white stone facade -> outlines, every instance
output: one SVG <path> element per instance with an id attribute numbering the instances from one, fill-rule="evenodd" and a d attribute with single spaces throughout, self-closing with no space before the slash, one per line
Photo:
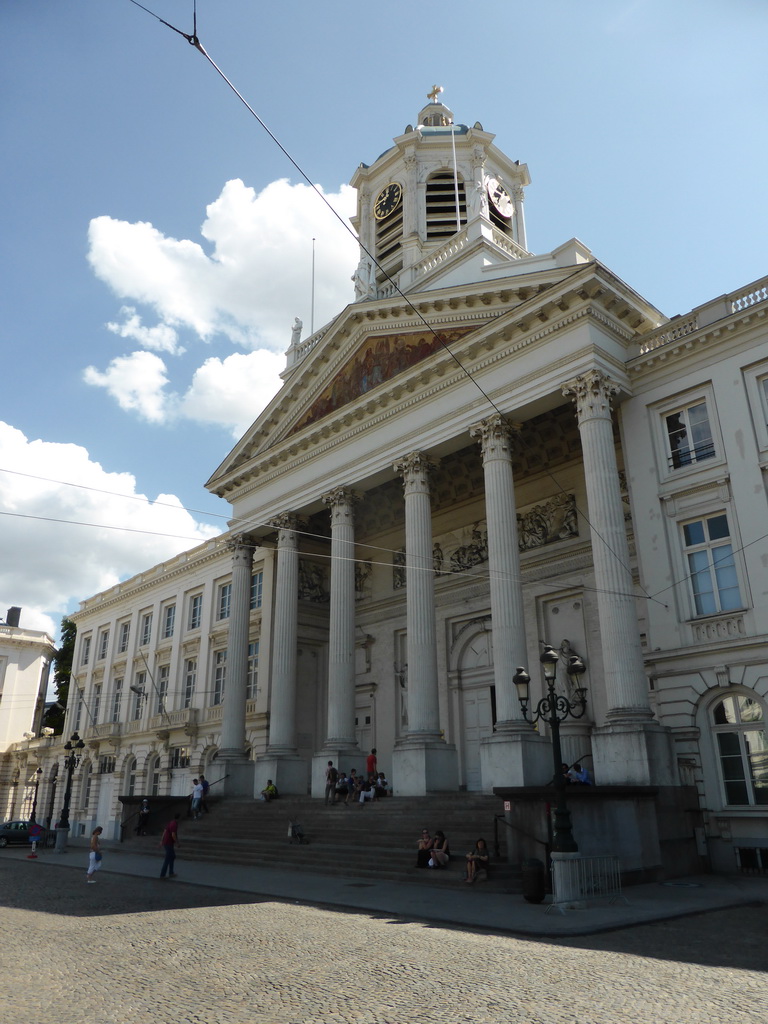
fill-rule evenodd
<path id="1" fill-rule="evenodd" d="M 734 869 L 738 850 L 768 849 L 768 768 L 763 721 L 768 712 L 768 583 L 765 469 L 768 459 L 768 295 L 764 281 L 670 322 L 574 240 L 541 257 L 527 253 L 521 203 L 528 169 L 502 155 L 482 128 L 453 127 L 450 111 L 434 102 L 376 163 L 355 172 L 362 253 L 356 302 L 306 342 L 293 337 L 282 389 L 210 478 L 207 487 L 230 503 L 238 529 L 82 603 L 67 732 L 77 728 L 88 743 L 71 815 L 83 827 L 118 819 L 118 795 L 183 795 L 200 770 L 231 793 L 257 793 L 269 776 L 285 792 L 321 794 L 326 760 L 361 769 L 371 746 L 399 794 L 545 784 L 553 775 L 549 737 L 524 721 L 512 679 L 518 665 L 529 669 L 533 704 L 544 691 L 539 661 L 542 639 L 561 651 L 560 687 L 568 693 L 565 664 L 574 651 L 587 662 L 588 714 L 562 726 L 563 757 L 585 762 L 600 785 L 698 786 L 705 822 L 696 839 L 718 868 Z M 456 167 L 464 187 L 454 205 L 448 185 Z M 189 662 L 196 665 L 196 686 L 188 693 Z M 363 266 L 373 255 L 385 270 Z"/>

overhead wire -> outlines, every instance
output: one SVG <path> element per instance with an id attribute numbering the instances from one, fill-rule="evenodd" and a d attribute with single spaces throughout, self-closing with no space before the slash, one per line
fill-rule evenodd
<path id="1" fill-rule="evenodd" d="M 403 300 L 456 364 L 459 369 L 478 390 L 494 411 L 507 423 L 508 418 L 460 359 L 399 286 L 353 231 L 348 223 L 333 206 L 299 163 L 285 147 L 241 93 L 206 51 L 197 34 L 196 0 L 193 7 L 193 33 L 186 33 L 166 21 L 136 0 L 129 1 L 186 39 L 208 62 L 268 135 L 283 154 L 347 232 L 353 236 L 364 253 L 381 272 L 397 294 Z M 627 573 L 632 574 L 631 567 L 626 564 L 590 520 L 586 511 L 577 506 L 580 515 L 589 528 Z M 565 488 L 545 465 L 543 469 L 561 493 L 566 493 Z M 503 311 L 487 319 L 486 324 L 505 315 L 507 311 Z M 641 583 L 640 588 L 648 599 L 650 598 Z"/>

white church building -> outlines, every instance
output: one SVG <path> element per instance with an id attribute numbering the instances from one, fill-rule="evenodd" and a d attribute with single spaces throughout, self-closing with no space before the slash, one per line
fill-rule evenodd
<path id="1" fill-rule="evenodd" d="M 563 758 L 586 764 L 597 786 L 698 793 L 697 850 L 715 869 L 768 868 L 768 499 L 768 278 L 670 320 L 617 277 L 576 238 L 541 256 L 527 249 L 524 208 L 528 168 L 503 154 L 483 127 L 456 124 L 448 107 L 433 100 L 372 165 L 361 164 L 353 176 L 361 250 L 354 302 L 308 339 L 294 329 L 280 391 L 210 477 L 206 487 L 231 505 L 231 531 L 82 602 L 64 738 L 77 731 L 86 744 L 74 791 L 71 819 L 85 830 L 97 822 L 117 835 L 122 796 L 186 794 L 200 770 L 228 794 L 256 795 L 270 777 L 284 793 L 321 795 L 326 761 L 360 769 L 373 746 L 398 795 L 536 787 L 552 778 L 552 750 L 546 728 L 525 721 L 513 679 L 520 666 L 531 674 L 532 704 L 544 693 L 539 661 L 543 640 L 560 652 L 563 669 L 574 652 L 586 663 L 587 714 L 562 726 Z M 50 773 L 53 751 L 34 740 L 16 744 L 3 767 Z"/>

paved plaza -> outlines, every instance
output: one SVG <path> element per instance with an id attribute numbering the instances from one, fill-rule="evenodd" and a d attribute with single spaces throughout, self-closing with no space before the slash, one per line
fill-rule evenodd
<path id="1" fill-rule="evenodd" d="M 582 937 L 521 938 L 480 929 L 429 923 L 398 914 L 317 905 L 132 874 L 101 872 L 96 885 L 85 885 L 84 867 L 48 859 L 34 861 L 4 853 L 0 858 L 0 901 L 5 932 L 0 961 L 3 981 L 2 1024 L 262 1024 L 378 1024 L 523 1022 L 527 1024 L 762 1024 L 768 1017 L 768 916 L 765 905 L 748 905 Z"/>

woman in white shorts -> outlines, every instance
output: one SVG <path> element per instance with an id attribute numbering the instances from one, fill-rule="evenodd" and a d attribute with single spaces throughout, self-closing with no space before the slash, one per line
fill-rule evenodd
<path id="1" fill-rule="evenodd" d="M 102 827 L 95 828 L 92 834 L 90 844 L 89 862 L 86 880 L 88 884 L 95 884 L 94 873 L 101 868 L 102 860 L 102 855 L 100 845 L 100 837 L 103 831 Z"/>

